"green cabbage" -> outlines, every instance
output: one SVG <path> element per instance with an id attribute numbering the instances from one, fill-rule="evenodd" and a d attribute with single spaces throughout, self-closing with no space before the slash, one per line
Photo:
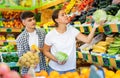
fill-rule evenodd
<path id="1" fill-rule="evenodd" d="M 107 22 L 111 22 L 114 16 L 110 15 L 107 15 Z"/>
<path id="2" fill-rule="evenodd" d="M 117 14 L 114 16 L 118 17 L 119 21 L 120 19 L 120 10 L 118 10 Z"/>
<path id="3" fill-rule="evenodd" d="M 101 9 L 97 10 L 93 13 L 93 18 L 96 23 L 100 23 L 99 22 L 107 19 L 107 15 L 105 11 Z"/>
<path id="4" fill-rule="evenodd" d="M 68 57 L 68 55 L 66 53 L 62 52 L 56 52 L 55 56 L 58 60 L 60 62 L 67 61 Z"/>

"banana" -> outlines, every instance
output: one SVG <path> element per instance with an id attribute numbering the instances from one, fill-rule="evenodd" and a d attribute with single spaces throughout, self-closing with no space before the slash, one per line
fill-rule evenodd
<path id="1" fill-rule="evenodd" d="M 101 41 L 99 42 L 95 45 L 102 46 L 107 46 L 111 43 L 105 41 Z"/>

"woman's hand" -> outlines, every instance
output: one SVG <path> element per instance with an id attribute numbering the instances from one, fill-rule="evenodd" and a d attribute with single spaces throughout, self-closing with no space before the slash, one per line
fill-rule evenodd
<path id="1" fill-rule="evenodd" d="M 61 61 L 63 62 L 57 61 L 58 64 L 62 65 L 66 63 L 66 61 Z"/>
<path id="2" fill-rule="evenodd" d="M 105 22 L 105 20 L 103 20 L 98 23 L 95 22 L 94 24 L 94 28 L 98 28 L 99 26 L 103 26 Z"/>

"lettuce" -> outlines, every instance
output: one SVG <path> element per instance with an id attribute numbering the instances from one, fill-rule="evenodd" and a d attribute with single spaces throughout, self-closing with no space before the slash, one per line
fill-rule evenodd
<path id="1" fill-rule="evenodd" d="M 57 61 L 64 62 L 62 61 L 67 61 L 68 57 L 68 55 L 66 53 L 62 52 L 56 52 L 55 57 L 59 60 Z"/>
<path id="2" fill-rule="evenodd" d="M 95 22 L 98 23 L 103 20 L 106 20 L 107 19 L 107 15 L 105 11 L 101 9 L 97 10 L 93 13 L 93 16 L 92 16 Z"/>

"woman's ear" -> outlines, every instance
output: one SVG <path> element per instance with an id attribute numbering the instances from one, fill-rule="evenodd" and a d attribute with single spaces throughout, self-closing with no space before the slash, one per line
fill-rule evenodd
<path id="1" fill-rule="evenodd" d="M 57 22 L 59 22 L 59 20 L 57 19 L 54 20 Z"/>

